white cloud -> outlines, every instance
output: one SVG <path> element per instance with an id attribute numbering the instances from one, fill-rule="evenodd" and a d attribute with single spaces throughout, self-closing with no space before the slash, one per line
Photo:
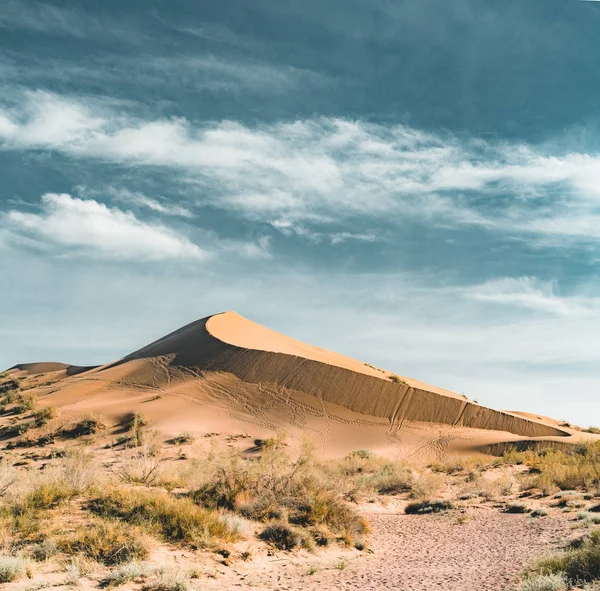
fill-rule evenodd
<path id="1" fill-rule="evenodd" d="M 600 155 L 569 153 L 557 157 L 534 147 L 429 134 L 401 125 L 384 126 L 357 121 L 324 118 L 291 122 L 281 122 L 251 127 L 231 121 L 198 124 L 184 119 L 143 120 L 127 115 L 108 102 L 87 103 L 42 92 L 29 93 L 18 106 L 0 108 L 0 144 L 4 150 L 38 149 L 53 150 L 79 158 L 91 158 L 128 165 L 169 167 L 181 171 L 187 185 L 199 187 L 202 199 L 216 207 L 234 210 L 236 214 L 270 223 L 284 232 L 317 236 L 324 232 L 313 227 L 358 218 L 381 219 L 402 224 L 405 219 L 418 217 L 439 225 L 478 225 L 519 235 L 555 236 L 591 240 L 600 238 L 596 221 L 600 216 Z M 138 196 L 136 205 L 179 216 L 164 203 Z M 350 227 L 337 230 L 341 234 L 361 234 Z M 494 197 L 503 197 L 502 205 L 494 207 Z M 542 203 L 544 207 L 531 207 L 531 202 Z"/>
<path id="2" fill-rule="evenodd" d="M 579 316 L 600 311 L 600 299 L 577 296 L 561 296 L 556 293 L 557 287 L 555 283 L 542 281 L 534 277 L 523 276 L 515 278 L 507 277 L 491 280 L 481 284 L 465 288 L 461 291 L 467 297 L 478 301 L 519 307 L 560 316 Z"/>
<path id="3" fill-rule="evenodd" d="M 53 194 L 49 193 L 42 196 L 42 212 L 38 214 L 20 212 L 15 210 L 8 212 L 5 217 L 8 227 L 18 234 L 33 237 L 45 245 L 80 250 L 120 259 L 151 260 L 159 261 L 176 259 L 181 260 L 203 260 L 209 257 L 208 253 L 200 248 L 185 237 L 160 224 L 151 224 L 140 221 L 132 213 L 109 207 L 94 200 L 82 200 L 66 194 Z"/>

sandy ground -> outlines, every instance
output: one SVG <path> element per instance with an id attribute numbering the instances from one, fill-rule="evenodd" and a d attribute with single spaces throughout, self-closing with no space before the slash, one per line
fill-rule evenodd
<path id="1" fill-rule="evenodd" d="M 554 550 L 572 535 L 574 515 L 557 513 L 541 518 L 532 518 L 527 515 L 506 514 L 496 507 L 470 507 L 466 522 L 458 523 L 459 512 L 424 516 L 409 516 L 375 505 L 368 514 L 373 530 L 370 549 L 362 553 L 339 550 L 319 552 L 314 555 L 280 553 L 273 557 L 259 558 L 246 566 L 234 565 L 203 587 L 211 590 L 240 588 L 255 591 L 278 590 L 285 591 L 358 590 L 375 590 L 396 589 L 406 591 L 500 591 L 514 589 L 520 574 L 536 557 Z"/>

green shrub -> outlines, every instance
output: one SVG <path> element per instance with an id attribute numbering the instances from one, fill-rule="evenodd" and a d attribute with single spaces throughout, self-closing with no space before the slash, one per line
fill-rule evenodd
<path id="1" fill-rule="evenodd" d="M 506 505 L 505 510 L 506 513 L 519 514 L 527 513 L 531 510 L 524 504 L 519 502 L 511 502 Z"/>

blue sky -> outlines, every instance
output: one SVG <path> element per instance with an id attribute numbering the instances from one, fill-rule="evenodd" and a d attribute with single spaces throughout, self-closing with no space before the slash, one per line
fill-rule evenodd
<path id="1" fill-rule="evenodd" d="M 179 0 L 52 2 L 6 0 L 0 4 L 0 268 L 4 279 L 0 293 L 0 367 L 37 359 L 87 364 L 109 362 L 194 319 L 229 309 L 295 337 L 467 395 L 496 408 L 529 410 L 588 425 L 600 422 L 600 286 L 597 274 L 600 233 L 600 66 L 600 3 L 573 0 L 337 1 L 222 0 L 216 4 Z"/>

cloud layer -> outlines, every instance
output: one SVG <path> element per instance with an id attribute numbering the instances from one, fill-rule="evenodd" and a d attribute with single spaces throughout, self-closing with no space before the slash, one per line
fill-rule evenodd
<path id="1" fill-rule="evenodd" d="M 109 101 L 87 101 L 40 92 L 27 93 L 23 102 L 0 107 L 0 143 L 3 150 L 51 150 L 75 157 L 134 166 L 160 167 L 180 171 L 180 185 L 197 189 L 205 204 L 234 212 L 248 219 L 267 222 L 284 232 L 319 236 L 317 227 L 355 218 L 397 221 L 413 217 L 443 225 L 474 225 L 515 235 L 578 240 L 597 240 L 600 236 L 600 156 L 576 153 L 554 154 L 551 149 L 427 133 L 401 125 L 384 126 L 358 121 L 326 118 L 250 126 L 237 122 L 197 123 L 183 119 L 139 119 Z M 131 194 L 132 201 L 163 213 L 186 216 L 186 209 L 176 204 L 169 206 Z M 341 227 L 332 242 L 358 235 L 372 236 L 372 232 Z"/>

